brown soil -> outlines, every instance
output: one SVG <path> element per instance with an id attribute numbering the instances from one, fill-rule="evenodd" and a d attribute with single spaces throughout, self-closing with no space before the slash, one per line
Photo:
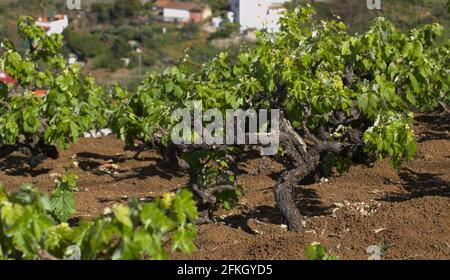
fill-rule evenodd
<path id="1" fill-rule="evenodd" d="M 391 168 L 388 161 L 377 162 L 374 167 L 355 166 L 343 175 L 336 174 L 326 182 L 297 188 L 298 207 L 307 218 L 304 233 L 288 232 L 282 223 L 279 211 L 275 208 L 273 188 L 277 178 L 284 169 L 281 165 L 269 159 L 264 159 L 265 168 L 261 175 L 256 173 L 259 159 L 250 160 L 241 164 L 243 174 L 239 179 L 246 193 L 236 210 L 229 212 L 219 212 L 218 223 L 200 226 L 196 243 L 198 250 L 191 256 L 175 254 L 173 258 L 216 259 L 304 259 L 304 251 L 307 245 L 315 241 L 325 244 L 331 253 L 342 259 L 367 259 L 366 248 L 370 245 L 387 244 L 385 259 L 450 259 L 450 115 L 423 115 L 417 117 L 416 130 L 419 140 L 417 157 L 411 162 L 406 162 L 398 172 Z M 181 187 L 188 181 L 186 174 L 170 170 L 159 162 L 160 157 L 153 151 L 143 153 L 140 160 L 132 160 L 132 152 L 124 151 L 122 142 L 112 137 L 100 139 L 82 139 L 68 150 L 62 152 L 59 160 L 47 159 L 35 169 L 30 169 L 27 163 L 28 159 L 19 154 L 14 154 L 0 160 L 0 182 L 4 183 L 10 191 L 15 190 L 24 182 L 31 182 L 48 192 L 53 189 L 52 173 L 64 174 L 64 166 L 70 166 L 75 158 L 79 163 L 79 168 L 74 169 L 79 176 L 80 192 L 75 194 L 78 206 L 77 217 L 88 218 L 98 214 L 107 206 L 126 201 L 129 196 L 147 199 Z M 97 167 L 108 163 L 115 163 L 119 166 L 118 174 L 100 174 Z"/>

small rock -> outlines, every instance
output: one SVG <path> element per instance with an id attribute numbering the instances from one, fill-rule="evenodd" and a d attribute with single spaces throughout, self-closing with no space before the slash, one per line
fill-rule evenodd
<path id="1" fill-rule="evenodd" d="M 103 129 L 100 129 L 100 132 L 103 137 L 104 137 L 108 136 L 112 134 L 112 130 L 107 128 Z"/>
<path id="2" fill-rule="evenodd" d="M 263 232 L 261 231 L 259 231 L 256 229 L 253 230 L 256 234 L 263 235 Z"/>
<path id="3" fill-rule="evenodd" d="M 49 176 L 53 179 L 61 177 L 62 176 L 58 173 L 51 173 Z"/>
<path id="4" fill-rule="evenodd" d="M 366 252 L 367 254 L 371 254 L 371 256 L 367 259 L 370 260 L 381 260 L 381 258 L 383 254 L 382 249 L 377 245 L 372 245 L 367 247 Z"/>
<path id="5" fill-rule="evenodd" d="M 323 176 L 320 180 L 321 183 L 328 183 L 329 181 L 329 179 L 324 177 Z"/>
<path id="6" fill-rule="evenodd" d="M 376 229 L 375 228 L 374 233 L 377 234 L 387 229 L 385 228 L 378 228 L 380 229 Z"/>
<path id="7" fill-rule="evenodd" d="M 264 223 L 255 218 L 254 220 L 256 224 L 261 225 Z"/>

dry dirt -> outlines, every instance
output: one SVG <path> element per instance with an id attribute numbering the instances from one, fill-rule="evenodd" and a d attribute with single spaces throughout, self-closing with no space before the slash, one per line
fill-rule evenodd
<path id="1" fill-rule="evenodd" d="M 334 174 L 327 182 L 297 188 L 296 193 L 299 209 L 307 217 L 302 234 L 287 231 L 275 206 L 273 188 L 284 167 L 270 159 L 264 159 L 264 170 L 261 175 L 256 172 L 260 159 L 250 160 L 241 164 L 242 174 L 240 181 L 245 191 L 245 196 L 241 201 L 238 208 L 230 212 L 218 212 L 218 223 L 200 226 L 196 243 L 198 248 L 193 256 L 173 255 L 176 259 L 304 259 L 304 250 L 309 243 L 316 241 L 325 244 L 331 254 L 337 255 L 341 259 L 367 259 L 366 248 L 371 245 L 386 244 L 385 259 L 450 259 L 450 115 L 418 115 L 415 128 L 419 140 L 417 157 L 412 161 L 404 163 L 399 171 L 392 169 L 387 161 L 377 162 L 374 167 L 355 166 L 343 175 Z M 139 160 L 131 159 L 133 152 L 124 151 L 122 142 L 112 137 L 98 139 L 81 139 L 77 144 L 62 152 L 58 160 L 48 159 L 34 169 L 28 168 L 28 159 L 19 154 L 13 154 L 0 160 L 0 181 L 6 185 L 9 191 L 16 190 L 22 183 L 29 182 L 48 192 L 53 189 L 52 173 L 63 174 L 65 166 L 70 166 L 74 160 L 79 161 L 79 167 L 73 170 L 79 175 L 80 192 L 75 194 L 78 206 L 76 217 L 89 218 L 102 212 L 105 207 L 117 203 L 125 203 L 128 197 L 151 198 L 182 187 L 187 181 L 187 175 L 171 170 L 160 163 L 160 157 L 153 151 L 144 152 Z M 117 164 L 117 174 L 99 173 L 97 168 L 103 164 Z"/>

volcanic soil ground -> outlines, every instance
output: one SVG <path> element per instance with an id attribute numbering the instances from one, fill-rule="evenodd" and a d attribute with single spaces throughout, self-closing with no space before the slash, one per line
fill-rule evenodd
<path id="1" fill-rule="evenodd" d="M 217 213 L 217 223 L 198 226 L 197 251 L 191 256 L 176 253 L 171 256 L 176 259 L 305 259 L 304 252 L 308 244 L 315 241 L 324 244 L 331 254 L 343 259 L 367 259 L 370 255 L 365 252 L 369 245 L 382 245 L 385 249 L 384 259 L 450 259 L 450 114 L 437 113 L 416 116 L 415 129 L 418 141 L 418 153 L 414 160 L 404 163 L 398 171 L 393 169 L 387 160 L 379 161 L 372 167 L 357 165 L 342 175 L 336 174 L 320 183 L 296 188 L 295 192 L 298 207 L 306 218 L 303 232 L 295 233 L 287 230 L 275 205 L 274 188 L 277 179 L 283 172 L 283 166 L 269 158 L 248 160 L 239 164 L 242 174 L 239 179 L 245 193 L 237 208 L 229 212 L 221 211 Z M 32 183 L 49 193 L 54 187 L 54 175 L 65 173 L 65 167 L 72 166 L 75 160 L 79 166 L 73 169 L 79 176 L 80 192 L 75 193 L 78 208 L 74 218 L 88 219 L 100 215 L 105 207 L 118 203 L 125 203 L 132 197 L 148 200 L 169 191 L 174 191 L 184 186 L 188 179 L 187 174 L 164 166 L 155 150 L 145 152 L 136 160 L 132 159 L 134 152 L 125 150 L 122 142 L 112 137 L 82 139 L 67 150 L 61 152 L 58 160 L 47 159 L 34 168 L 30 168 L 29 159 L 17 152 L 0 159 L 0 180 L 10 192 L 17 190 L 22 183 Z M 263 169 L 257 172 L 262 164 Z"/>

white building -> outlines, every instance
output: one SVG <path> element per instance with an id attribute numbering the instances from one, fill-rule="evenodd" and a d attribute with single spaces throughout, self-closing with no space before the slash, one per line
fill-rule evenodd
<path id="1" fill-rule="evenodd" d="M 212 24 L 214 28 L 219 28 L 223 22 L 223 18 L 219 16 L 217 17 L 213 17 L 212 20 Z"/>
<path id="2" fill-rule="evenodd" d="M 69 27 L 69 23 L 67 15 L 59 15 L 55 16 L 53 21 L 49 21 L 48 19 L 44 18 L 39 18 L 36 22 L 37 25 L 41 27 L 46 31 L 47 35 L 55 34 L 62 34 L 65 28 Z"/>
<path id="3" fill-rule="evenodd" d="M 231 12 L 227 12 L 227 18 L 229 22 L 235 22 L 235 17 L 234 12 L 230 11 Z"/>
<path id="4" fill-rule="evenodd" d="M 197 3 L 193 2 L 181 2 L 169 0 L 158 0 L 154 5 L 155 8 L 161 10 L 164 21 L 173 21 L 186 23 L 189 22 L 201 22 L 212 16 L 212 12 L 211 8 L 207 5 Z"/>
<path id="5" fill-rule="evenodd" d="M 165 8 L 163 11 L 163 15 L 165 19 L 171 19 L 176 20 L 180 22 L 188 22 L 190 19 L 190 12 L 188 9 L 176 8 Z"/>
<path id="6" fill-rule="evenodd" d="M 284 7 L 284 3 L 291 0 L 231 0 L 231 9 L 234 13 L 235 22 L 241 24 L 241 30 L 252 29 L 266 29 L 270 32 L 275 32 L 279 30 L 279 20 L 286 9 Z"/>

